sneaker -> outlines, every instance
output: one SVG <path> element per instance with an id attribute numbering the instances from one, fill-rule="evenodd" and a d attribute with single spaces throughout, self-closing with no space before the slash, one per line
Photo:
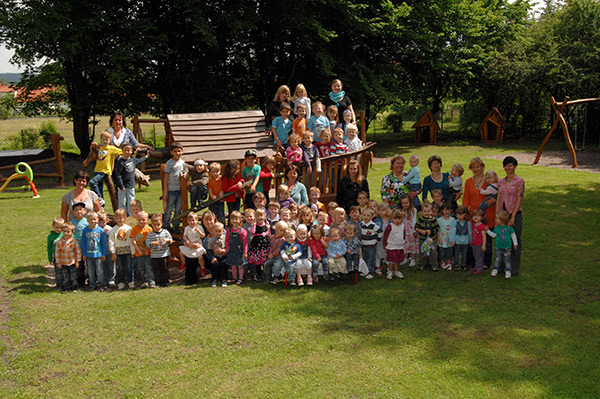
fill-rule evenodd
<path id="1" fill-rule="evenodd" d="M 313 284 L 313 280 L 311 275 L 310 275 L 308 276 L 307 277 L 307 283 L 306 283 L 308 286 L 312 286 Z"/>
<path id="2" fill-rule="evenodd" d="M 133 282 L 129 282 L 128 285 L 129 289 L 135 289 L 135 283 Z"/>
<path id="3" fill-rule="evenodd" d="M 278 284 L 279 282 L 280 281 L 276 278 L 274 278 L 270 283 L 274 285 Z"/>
<path id="4" fill-rule="evenodd" d="M 299 276 L 298 274 L 297 278 L 297 282 L 298 286 L 304 286 L 304 282 L 300 274 Z"/>
<path id="5" fill-rule="evenodd" d="M 444 270 L 448 270 L 448 269 L 447 265 L 445 261 L 442 261 L 441 264 L 441 268 Z"/>
<path id="6" fill-rule="evenodd" d="M 365 279 L 373 279 L 374 277 L 373 275 L 369 274 L 368 273 L 365 277 Z"/>
<path id="7" fill-rule="evenodd" d="M 112 288 L 114 288 L 116 285 L 114 281 L 109 281 L 108 286 Z"/>
<path id="8" fill-rule="evenodd" d="M 291 286 L 295 286 L 296 284 L 296 282 L 292 281 L 288 284 Z"/>
<path id="9" fill-rule="evenodd" d="M 381 267 L 377 268 L 376 269 L 376 273 L 378 276 L 382 276 L 382 272 Z"/>
<path id="10" fill-rule="evenodd" d="M 506 271 L 505 273 L 505 277 L 506 279 L 510 279 L 512 276 L 512 275 L 511 271 Z"/>
<path id="11" fill-rule="evenodd" d="M 211 284 L 211 287 L 216 288 L 217 286 L 217 280 L 213 280 Z"/>
<path id="12" fill-rule="evenodd" d="M 125 284 L 123 283 L 118 283 L 117 289 L 119 290 L 123 290 L 125 288 Z"/>
<path id="13" fill-rule="evenodd" d="M 243 281 L 243 280 L 240 279 L 236 281 L 237 286 L 238 285 L 241 285 Z"/>
<path id="14" fill-rule="evenodd" d="M 492 278 L 493 277 L 496 277 L 498 275 L 498 271 L 497 269 L 493 269 L 491 273 Z"/>
<path id="15" fill-rule="evenodd" d="M 325 281 L 329 281 L 329 275 L 323 275 L 324 282 Z"/>
<path id="16" fill-rule="evenodd" d="M 393 279 L 393 275 L 391 271 L 388 271 L 386 277 L 386 279 L 391 280 Z"/>
<path id="17" fill-rule="evenodd" d="M 400 271 L 397 271 L 393 272 L 393 275 L 398 278 L 402 278 L 404 277 L 402 273 Z"/>
<path id="18" fill-rule="evenodd" d="M 431 266 L 432 270 L 432 271 L 437 272 L 439 271 L 439 269 L 437 265 L 433 265 Z"/>
<path id="19" fill-rule="evenodd" d="M 223 280 L 221 286 L 222 287 L 224 288 L 228 286 L 227 281 L 225 280 Z"/>
<path id="20" fill-rule="evenodd" d="M 407 265 L 405 264 L 409 263 L 409 259 L 408 257 L 404 257 L 406 258 L 399 264 L 402 265 Z"/>
<path id="21" fill-rule="evenodd" d="M 409 267 L 413 267 L 416 266 L 416 263 L 414 259 L 411 259 L 409 265 Z"/>
<path id="22" fill-rule="evenodd" d="M 472 271 L 472 274 L 477 275 L 481 274 L 484 272 L 475 269 L 475 270 Z"/>
<path id="23" fill-rule="evenodd" d="M 141 286 L 142 289 L 148 288 L 149 286 L 150 285 L 146 282 L 144 282 Z"/>
<path id="24" fill-rule="evenodd" d="M 453 266 L 453 271 L 460 271 L 460 267 L 458 265 L 454 265 L 456 266 Z"/>
<path id="25" fill-rule="evenodd" d="M 148 287 L 151 288 L 155 288 L 157 287 L 155 282 L 152 282 L 148 284 Z"/>

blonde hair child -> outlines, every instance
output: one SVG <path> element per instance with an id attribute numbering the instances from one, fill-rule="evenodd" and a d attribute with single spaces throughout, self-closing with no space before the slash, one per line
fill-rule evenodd
<path id="1" fill-rule="evenodd" d="M 488 185 L 484 188 L 480 189 L 480 193 L 486 197 L 479 206 L 478 208 L 484 211 L 491 206 L 486 203 L 490 199 L 497 199 L 498 191 L 498 183 L 499 179 L 497 173 L 492 170 L 488 170 L 485 174 L 485 180 Z"/>
<path id="2" fill-rule="evenodd" d="M 294 107 L 294 113 L 299 116 L 298 109 L 300 106 L 304 106 L 306 111 L 306 119 L 311 118 L 311 101 L 308 96 L 307 91 L 305 87 L 301 82 L 296 87 L 294 93 L 293 99 Z"/>
<path id="3" fill-rule="evenodd" d="M 402 278 L 405 276 L 398 270 L 398 266 L 404 259 L 404 243 L 405 229 L 402 220 L 404 219 L 405 215 L 402 210 L 397 209 L 392 212 L 392 223 L 390 223 L 384 232 L 383 239 L 383 244 L 386 251 L 388 264 L 388 269 L 386 278 L 391 281 L 393 277 Z"/>

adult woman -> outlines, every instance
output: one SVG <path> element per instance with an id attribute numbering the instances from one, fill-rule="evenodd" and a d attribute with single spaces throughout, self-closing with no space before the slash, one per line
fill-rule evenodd
<path id="1" fill-rule="evenodd" d="M 511 264 L 513 276 L 519 274 L 521 258 L 521 250 L 522 246 L 521 242 L 522 222 L 522 205 L 524 197 L 524 179 L 518 176 L 515 172 L 518 162 L 513 156 L 506 156 L 503 161 L 503 167 L 506 173 L 506 177 L 501 179 L 498 183 L 498 195 L 496 205 L 496 212 L 504 210 L 509 212 L 510 216 L 509 225 L 513 227 L 518 241 L 518 246 L 517 250 L 511 252 Z"/>
<path id="2" fill-rule="evenodd" d="M 429 192 L 434 189 L 442 189 L 443 199 L 445 202 L 449 193 L 449 172 L 441 173 L 442 162 L 441 157 L 437 155 L 434 155 L 428 158 L 428 164 L 431 174 L 424 178 L 422 190 L 422 201 L 426 203 Z"/>
<path id="3" fill-rule="evenodd" d="M 308 206 L 308 196 L 306 188 L 302 183 L 297 181 L 299 174 L 299 168 L 295 165 L 290 165 L 287 170 L 286 173 L 287 182 L 285 183 L 288 185 L 290 197 L 297 203 L 299 207 Z"/>
<path id="4" fill-rule="evenodd" d="M 294 109 L 293 103 L 289 100 L 290 98 L 290 90 L 287 85 L 283 85 L 278 88 L 276 93 L 272 102 L 268 105 L 265 119 L 267 127 L 267 129 L 271 129 L 272 120 L 278 116 L 280 116 L 280 108 L 282 103 L 286 102 L 290 105 L 291 109 Z"/>
<path id="5" fill-rule="evenodd" d="M 408 174 L 404 170 L 404 168 L 406 161 L 402 155 L 396 155 L 390 159 L 390 166 L 391 172 L 383 177 L 381 185 L 381 194 L 382 202 L 387 204 L 391 207 L 400 207 L 400 197 L 404 194 L 408 194 L 408 189 L 402 179 Z"/>
<path id="6" fill-rule="evenodd" d="M 102 210 L 98 196 L 93 191 L 86 189 L 89 179 L 89 174 L 84 170 L 79 170 L 74 177 L 73 183 L 76 187 L 67 193 L 62 197 L 61 210 L 61 217 L 66 221 L 73 219 L 72 206 L 75 204 L 80 202 L 85 204 L 87 213 L 93 211 L 98 212 Z"/>
<path id="7" fill-rule="evenodd" d="M 357 160 L 353 160 L 348 163 L 348 165 L 344 168 L 342 176 L 339 180 L 337 190 L 336 202 L 349 213 L 350 207 L 358 204 L 357 199 L 359 192 L 364 191 L 369 197 L 369 187 L 367 179 L 362 174 L 361 166 Z"/>
<path id="8" fill-rule="evenodd" d="M 344 84 L 338 79 L 334 79 L 331 83 L 331 92 L 329 93 L 329 97 L 325 100 L 325 104 L 327 107 L 331 105 L 336 105 L 338 109 L 338 115 L 340 119 L 343 119 L 344 111 L 347 109 L 351 111 L 352 119 L 352 123 L 356 123 L 356 116 L 350 98 L 346 96 L 344 91 L 342 89 Z"/>
<path id="9" fill-rule="evenodd" d="M 485 200 L 485 195 L 481 194 L 480 190 L 485 189 L 487 185 L 484 172 L 485 164 L 478 156 L 470 160 L 469 169 L 473 172 L 473 176 L 466 180 L 464 186 L 463 200 L 462 205 L 468 209 L 470 214 L 480 206 L 481 202 Z M 487 208 L 486 213 L 487 222 L 486 224 L 488 228 L 493 229 L 495 222 L 495 199 L 490 199 L 486 202 L 491 206 Z M 486 234 L 486 249 L 484 257 L 484 264 L 487 269 L 492 263 L 492 238 Z M 468 263 L 473 264 L 472 252 L 469 247 Z"/>

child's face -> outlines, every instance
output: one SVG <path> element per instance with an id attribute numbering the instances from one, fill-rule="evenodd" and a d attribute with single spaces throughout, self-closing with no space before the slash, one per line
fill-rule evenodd
<path id="1" fill-rule="evenodd" d="M 308 237 L 308 231 L 305 229 L 299 229 L 296 234 L 297 234 L 297 236 L 298 240 L 303 241 Z"/>
<path id="2" fill-rule="evenodd" d="M 368 198 L 363 194 L 362 194 L 357 197 L 357 201 L 359 205 L 359 206 L 364 207 L 368 202 Z"/>
<path id="3" fill-rule="evenodd" d="M 369 200 L 368 203 L 368 208 L 372 210 L 374 214 L 377 214 L 378 210 L 378 206 L 377 202 L 373 200 Z"/>
<path id="4" fill-rule="evenodd" d="M 322 237 L 320 229 L 315 229 L 312 231 L 312 235 L 313 239 L 318 240 L 320 240 Z"/>
<path id="5" fill-rule="evenodd" d="M 297 113 L 299 118 L 304 118 L 306 116 L 307 112 L 305 108 L 301 107 L 300 107 L 298 108 L 297 109 Z"/>
<path id="6" fill-rule="evenodd" d="M 297 140 L 293 139 L 294 140 L 288 140 L 288 142 L 292 149 L 297 149 L 299 145 L 299 142 Z"/>
<path id="7" fill-rule="evenodd" d="M 311 205 L 311 211 L 313 215 L 314 218 L 316 218 L 318 214 L 319 210 L 318 207 L 312 207 Z"/>
<path id="8" fill-rule="evenodd" d="M 196 171 L 196 172 L 201 173 L 203 173 L 205 170 L 205 165 L 203 164 L 196 164 L 194 167 Z"/>
<path id="9" fill-rule="evenodd" d="M 495 224 L 498 225 L 502 226 L 506 224 L 501 220 L 499 216 L 496 216 L 495 219 Z"/>
<path id="10" fill-rule="evenodd" d="M 298 209 L 295 207 L 291 207 L 289 208 L 290 212 L 290 216 L 292 220 L 296 220 L 298 216 Z"/>
<path id="11" fill-rule="evenodd" d="M 232 170 L 232 175 L 235 176 L 239 175 L 240 173 L 240 168 L 239 166 L 233 169 Z"/>
<path id="12" fill-rule="evenodd" d="M 87 218 L 88 224 L 89 222 L 89 227 L 93 229 L 94 228 L 98 225 L 98 222 L 99 220 L 97 215 L 91 215 Z"/>
<path id="13" fill-rule="evenodd" d="M 443 196 L 444 195 L 437 193 L 433 193 L 432 196 L 434 202 L 438 203 L 442 202 Z"/>
<path id="14" fill-rule="evenodd" d="M 337 114 L 336 110 L 334 109 L 328 109 L 327 112 L 327 116 L 328 116 L 330 120 L 334 120 L 336 118 Z"/>
<path id="15" fill-rule="evenodd" d="M 433 217 L 437 218 L 439 215 L 439 208 L 432 208 L 432 213 L 431 213 Z"/>
<path id="16" fill-rule="evenodd" d="M 217 180 L 219 178 L 220 174 L 220 169 L 218 168 L 214 168 L 210 170 L 210 173 L 213 178 L 213 179 Z"/>
<path id="17" fill-rule="evenodd" d="M 381 217 L 386 217 L 388 216 L 388 212 L 387 208 L 383 207 L 378 207 L 377 212 L 378 210 L 378 215 Z"/>
<path id="18" fill-rule="evenodd" d="M 280 111 L 281 116 L 284 120 L 288 118 L 292 110 L 285 108 Z"/>
<path id="19" fill-rule="evenodd" d="M 400 217 L 395 217 L 392 219 L 393 223 L 397 226 L 400 226 L 402 222 L 402 218 Z"/>
<path id="20" fill-rule="evenodd" d="M 275 227 L 275 236 L 280 238 L 280 237 L 284 236 L 286 229 L 282 227 Z"/>
<path id="21" fill-rule="evenodd" d="M 411 167 L 415 167 L 419 164 L 419 160 L 414 158 L 410 158 L 409 160 L 409 164 Z"/>
<path id="22" fill-rule="evenodd" d="M 270 171 L 274 169 L 275 168 L 275 164 L 274 162 L 270 162 L 266 164 L 266 168 Z"/>
<path id="23" fill-rule="evenodd" d="M 103 218 L 99 218 L 98 223 L 99 226 L 101 227 L 105 227 L 106 225 L 106 220 L 103 216 Z"/>
<path id="24" fill-rule="evenodd" d="M 327 222 L 327 216 L 323 214 L 318 214 L 317 217 L 317 221 L 319 225 L 325 225 Z"/>
<path id="25" fill-rule="evenodd" d="M 118 214 L 120 215 L 115 215 L 115 219 L 118 226 L 123 226 L 125 222 L 126 217 L 124 216 L 126 215 Z"/>
<path id="26" fill-rule="evenodd" d="M 270 206 L 268 209 L 271 217 L 273 219 L 277 216 L 279 215 L 279 210 L 278 208 L 274 206 Z"/>
<path id="27" fill-rule="evenodd" d="M 188 225 L 193 228 L 196 227 L 198 221 L 196 217 L 194 216 L 190 216 L 192 217 L 188 217 L 187 220 Z"/>
<path id="28" fill-rule="evenodd" d="M 54 232 L 59 233 L 63 230 L 63 224 L 61 223 L 57 223 L 53 222 L 52 227 L 54 231 Z"/>
<path id="29" fill-rule="evenodd" d="M 335 212 L 334 214 L 334 218 L 335 222 L 339 224 L 344 222 L 345 220 L 345 214 L 341 212 Z"/>
<path id="30" fill-rule="evenodd" d="M 78 206 L 73 209 L 73 214 L 75 218 L 75 219 L 80 220 L 84 217 L 87 212 L 85 208 L 86 207 Z"/>
<path id="31" fill-rule="evenodd" d="M 289 222 L 291 219 L 291 214 L 289 209 L 287 208 L 285 208 L 280 210 L 280 219 L 285 222 Z"/>
<path id="32" fill-rule="evenodd" d="M 370 212 L 363 212 L 362 216 L 363 222 L 368 224 L 372 220 L 373 216 L 374 215 Z"/>
<path id="33" fill-rule="evenodd" d="M 334 133 L 334 138 L 337 143 L 342 143 L 344 135 L 344 133 L 339 131 L 338 131 Z"/>
<path id="34" fill-rule="evenodd" d="M 491 184 L 497 182 L 494 180 L 496 180 L 493 175 L 487 175 L 485 179 L 488 184 Z"/>
<path id="35" fill-rule="evenodd" d="M 456 177 L 460 175 L 459 170 L 458 172 L 457 168 L 453 167 L 451 169 L 451 175 L 454 177 Z"/>
<path id="36" fill-rule="evenodd" d="M 425 218 L 431 218 L 433 213 L 433 209 L 430 207 L 428 208 L 424 208 L 422 209 L 422 213 Z"/>
<path id="37" fill-rule="evenodd" d="M 334 231 L 330 233 L 330 237 L 332 241 L 338 241 L 340 239 L 340 235 L 338 231 Z"/>
<path id="38" fill-rule="evenodd" d="M 278 197 L 280 201 L 282 201 L 286 200 L 289 196 L 289 192 L 283 191 L 282 191 L 278 193 Z"/>
<path id="39" fill-rule="evenodd" d="M 350 217 L 353 221 L 357 221 L 358 220 L 360 216 L 360 212 L 357 210 L 351 210 L 350 213 Z"/>
<path id="40" fill-rule="evenodd" d="M 144 215 L 139 215 L 137 219 L 138 221 L 138 226 L 142 227 L 142 228 L 148 225 L 148 216 Z"/>
<path id="41" fill-rule="evenodd" d="M 256 161 L 256 157 L 254 156 L 249 156 L 245 158 L 245 159 L 247 166 L 252 167 L 255 165 Z"/>
<path id="42" fill-rule="evenodd" d="M 349 226 L 344 229 L 345 235 L 350 241 L 354 236 L 355 232 L 353 231 L 355 230 L 350 227 Z"/>
<path id="43" fill-rule="evenodd" d="M 255 198 L 253 201 L 256 209 L 262 209 L 266 206 L 265 205 L 266 200 L 261 198 Z"/>
<path id="44" fill-rule="evenodd" d="M 251 212 L 249 212 L 245 214 L 245 219 L 246 223 L 252 224 L 256 223 L 256 218 L 255 213 Z"/>
<path id="45" fill-rule="evenodd" d="M 220 226 L 215 226 L 213 232 L 215 237 L 221 237 L 224 232 L 224 227 Z"/>
<path id="46" fill-rule="evenodd" d="M 242 221 L 241 216 L 235 215 L 236 216 L 232 216 L 230 220 L 231 220 L 231 224 L 237 227 L 238 227 L 242 225 Z"/>
<path id="47" fill-rule="evenodd" d="M 325 144 L 330 143 L 331 138 L 331 134 L 328 130 L 324 130 L 321 135 L 321 142 Z"/>
<path id="48" fill-rule="evenodd" d="M 309 195 L 309 198 L 312 203 L 317 203 L 320 198 L 320 193 L 317 191 L 316 190 L 312 190 Z"/>
<path id="49" fill-rule="evenodd" d="M 129 146 L 124 146 L 122 150 L 123 154 L 123 158 L 125 159 L 129 159 L 133 153 L 133 148 Z"/>
<path id="50" fill-rule="evenodd" d="M 356 137 L 357 131 L 354 129 L 347 129 L 347 131 L 346 131 L 349 138 L 350 139 L 352 140 L 353 139 Z"/>
<path id="51" fill-rule="evenodd" d="M 305 134 L 303 137 L 303 142 L 307 148 L 310 148 L 312 145 L 313 139 L 313 135 L 311 134 Z"/>
<path id="52" fill-rule="evenodd" d="M 401 208 L 405 210 L 409 208 L 410 206 L 410 199 L 408 198 L 405 198 L 401 199 Z"/>
<path id="53" fill-rule="evenodd" d="M 74 230 L 73 231 L 70 227 L 66 227 L 62 229 L 63 238 L 66 240 L 68 240 L 73 236 Z"/>
<path id="54" fill-rule="evenodd" d="M 260 224 L 263 224 L 265 222 L 266 218 L 266 214 L 264 213 L 259 213 L 261 214 L 256 214 L 256 222 Z"/>
<path id="55" fill-rule="evenodd" d="M 452 209 L 444 208 L 442 210 L 442 214 L 444 217 L 448 217 L 450 216 L 452 211 L 450 210 Z"/>
<path id="56" fill-rule="evenodd" d="M 351 122 L 352 120 L 352 116 L 350 112 L 344 112 L 343 117 L 345 123 L 347 124 Z M 348 133 L 349 135 L 349 132 Z"/>
<path id="57" fill-rule="evenodd" d="M 162 220 L 158 219 L 153 219 L 151 223 L 151 225 L 153 229 L 154 232 L 160 232 L 160 229 L 161 231 L 163 225 Z"/>
<path id="58" fill-rule="evenodd" d="M 465 221 L 466 219 L 466 214 L 464 213 L 457 213 L 456 215 L 457 219 L 461 221 Z"/>
<path id="59" fill-rule="evenodd" d="M 289 244 L 294 244 L 296 239 L 296 235 L 294 231 L 292 230 L 291 230 L 287 232 L 285 236 L 286 240 Z"/>
<path id="60" fill-rule="evenodd" d="M 324 111 L 323 107 L 320 105 L 315 105 L 312 109 L 314 114 L 318 117 L 323 115 Z"/>
<path id="61" fill-rule="evenodd" d="M 109 135 L 103 134 L 101 137 L 101 141 L 103 146 L 106 146 L 110 144 L 111 140 L 111 136 Z"/>
<path id="62" fill-rule="evenodd" d="M 482 218 L 480 215 L 476 214 L 474 216 L 473 214 L 472 220 L 473 218 L 473 222 L 477 224 L 481 222 Z"/>
<path id="63" fill-rule="evenodd" d="M 172 159 L 175 161 L 177 161 L 180 159 L 184 152 L 182 148 L 176 148 L 171 150 Z"/>

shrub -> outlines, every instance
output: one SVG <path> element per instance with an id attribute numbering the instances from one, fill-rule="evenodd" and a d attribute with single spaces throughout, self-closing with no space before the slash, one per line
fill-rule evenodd
<path id="1" fill-rule="evenodd" d="M 52 147 L 51 134 L 59 134 L 56 125 L 51 121 L 45 121 L 38 127 L 39 133 L 43 142 L 43 149 L 51 149 Z"/>
<path id="2" fill-rule="evenodd" d="M 19 133 L 9 136 L 0 142 L 0 150 L 40 149 L 52 149 L 52 144 L 50 135 L 54 133 L 59 133 L 55 125 L 51 120 L 43 123 L 36 128 L 27 128 L 21 129 Z"/>
<path id="3" fill-rule="evenodd" d="M 385 118 L 385 124 L 386 128 L 387 128 L 394 132 L 400 132 L 402 131 L 403 121 L 402 114 L 397 111 L 393 110 L 387 114 Z"/>

